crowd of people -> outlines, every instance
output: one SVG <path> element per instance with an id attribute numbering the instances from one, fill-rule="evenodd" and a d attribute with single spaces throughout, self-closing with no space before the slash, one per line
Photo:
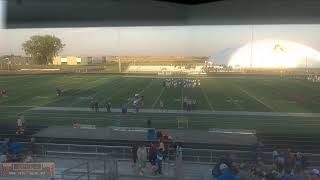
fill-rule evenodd
<path id="1" fill-rule="evenodd" d="M 201 83 L 199 79 L 198 80 L 194 79 L 175 78 L 168 78 L 162 81 L 162 86 L 165 88 L 176 88 L 180 87 L 187 88 L 195 88 L 200 87 Z"/>
<path id="2" fill-rule="evenodd" d="M 35 143 L 35 139 L 33 138 L 32 137 L 29 143 L 25 149 L 24 149 L 20 143 L 16 142 L 13 139 L 7 138 L 1 143 L 0 152 L 0 163 L 13 162 L 32 162 L 33 160 L 33 156 L 34 156 L 36 152 Z"/>
<path id="3" fill-rule="evenodd" d="M 151 171 L 153 175 L 162 174 L 163 172 L 162 168 L 163 166 L 163 162 L 167 160 L 167 159 L 171 160 L 182 161 L 182 148 L 181 143 L 172 143 L 172 142 L 168 145 L 171 140 L 170 136 L 166 133 L 162 135 L 162 132 L 157 132 L 157 142 L 159 143 L 155 143 L 151 142 L 147 148 L 144 144 L 138 145 L 140 146 L 134 145 L 133 144 L 132 150 L 133 156 L 132 154 L 134 165 L 139 168 L 138 169 L 138 174 L 142 176 L 144 175 L 145 171 L 149 170 L 150 171 Z"/>
<path id="4" fill-rule="evenodd" d="M 320 75 L 308 75 L 306 78 L 306 80 L 313 82 L 320 82 Z"/>
<path id="5" fill-rule="evenodd" d="M 320 180 L 320 174 L 318 169 L 307 170 L 308 163 L 306 158 L 299 152 L 294 153 L 289 149 L 282 151 L 275 149 L 272 153 L 273 161 L 272 165 L 266 164 L 262 157 L 263 152 L 259 149 L 257 149 L 254 160 L 250 162 L 241 162 L 239 163 L 235 161 L 232 155 L 221 157 L 218 161 L 212 172 L 213 177 L 218 180 Z"/>

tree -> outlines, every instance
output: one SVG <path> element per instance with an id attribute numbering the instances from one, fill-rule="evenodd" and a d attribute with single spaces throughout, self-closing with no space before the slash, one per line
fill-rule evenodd
<path id="1" fill-rule="evenodd" d="M 65 45 L 63 44 L 62 43 L 60 39 L 52 35 L 42 35 L 44 36 L 38 35 L 34 35 L 36 36 L 31 36 L 29 40 L 28 40 L 22 44 L 22 49 L 25 51 L 26 55 L 30 55 L 32 60 L 37 64 L 47 64 L 52 63 L 54 57 L 58 55 L 63 49 Z"/>

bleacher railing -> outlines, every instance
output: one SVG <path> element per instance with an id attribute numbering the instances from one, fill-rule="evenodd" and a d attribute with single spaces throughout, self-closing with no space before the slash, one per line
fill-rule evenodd
<path id="1" fill-rule="evenodd" d="M 102 157 L 107 153 L 111 153 L 114 158 L 125 160 L 132 159 L 132 147 L 126 146 L 117 146 L 95 145 L 64 144 L 46 143 L 36 143 L 36 148 L 39 154 L 46 156 L 55 156 L 70 155 L 86 157 L 93 157 L 97 158 Z M 201 149 L 183 148 L 183 160 L 191 162 L 212 163 L 216 162 L 220 157 L 227 155 L 232 155 L 236 161 L 251 161 L 255 156 L 254 151 L 236 150 L 227 150 L 205 149 Z M 320 154 L 303 153 L 309 160 L 311 166 L 320 166 Z M 272 152 L 263 152 L 263 158 L 266 163 L 272 163 Z M 175 154 L 175 149 L 168 149 L 168 160 L 174 160 Z"/>

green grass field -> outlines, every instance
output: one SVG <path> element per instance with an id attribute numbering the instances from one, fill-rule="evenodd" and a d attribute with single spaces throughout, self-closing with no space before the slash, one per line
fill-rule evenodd
<path id="1" fill-rule="evenodd" d="M 104 75 L 40 75 L 6 76 L 0 76 L 0 89 L 4 88 L 8 90 L 8 97 L 0 97 L 0 120 L 1 124 L 14 123 L 18 112 L 24 112 L 29 124 L 46 125 L 56 125 L 71 124 L 75 119 L 87 123 L 93 123 L 103 126 L 112 124 L 115 119 L 121 119 L 121 124 L 129 126 L 145 126 L 147 118 L 152 118 L 153 125 L 162 128 L 177 128 L 177 119 L 181 114 L 146 113 L 132 114 L 122 117 L 116 113 L 104 113 L 64 111 L 38 111 L 32 110 L 32 106 L 57 107 L 89 107 L 90 98 L 94 96 L 102 105 L 107 99 L 111 99 L 113 108 L 119 108 L 123 105 L 128 104 L 129 100 L 136 92 L 144 96 L 144 108 L 153 109 L 159 109 L 159 99 L 163 100 L 167 109 L 181 110 L 181 99 L 185 96 L 191 97 L 197 101 L 196 110 L 222 111 L 280 112 L 320 113 L 320 84 L 306 81 L 290 79 L 282 79 L 278 77 L 254 78 L 245 78 L 241 77 L 237 78 L 224 77 L 216 78 L 212 77 L 201 78 L 201 88 L 164 88 L 160 85 L 163 79 L 156 77 L 131 77 Z M 221 128 L 253 129 L 265 133 L 317 133 L 320 126 L 320 119 L 316 117 L 278 117 L 222 115 L 193 115 L 185 113 L 184 117 L 189 120 L 189 127 L 198 129 Z M 55 87 L 60 87 L 64 89 L 64 94 L 61 98 L 56 96 Z"/>

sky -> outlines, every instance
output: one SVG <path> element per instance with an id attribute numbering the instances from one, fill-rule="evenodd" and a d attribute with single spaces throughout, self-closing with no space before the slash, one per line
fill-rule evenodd
<path id="1" fill-rule="evenodd" d="M 5 14 L 5 1 L 4 0 L 0 0 L 0 28 L 1 30 L 4 26 Z"/>
<path id="2" fill-rule="evenodd" d="M 235 25 L 213 26 L 163 26 L 159 27 L 155 26 L 145 27 L 118 27 L 86 28 L 62 28 L 40 29 L 6 29 L 0 30 L 0 55 L 12 54 L 19 55 L 25 55 L 21 48 L 21 44 L 33 35 L 40 35 L 49 34 L 54 35 L 62 40 L 66 45 L 61 55 L 90 56 L 117 55 L 135 55 L 176 56 L 212 56 L 227 49 L 238 48 L 251 41 L 252 36 L 254 40 L 275 39 L 288 40 L 304 44 L 320 51 L 320 25 L 307 25 Z"/>

